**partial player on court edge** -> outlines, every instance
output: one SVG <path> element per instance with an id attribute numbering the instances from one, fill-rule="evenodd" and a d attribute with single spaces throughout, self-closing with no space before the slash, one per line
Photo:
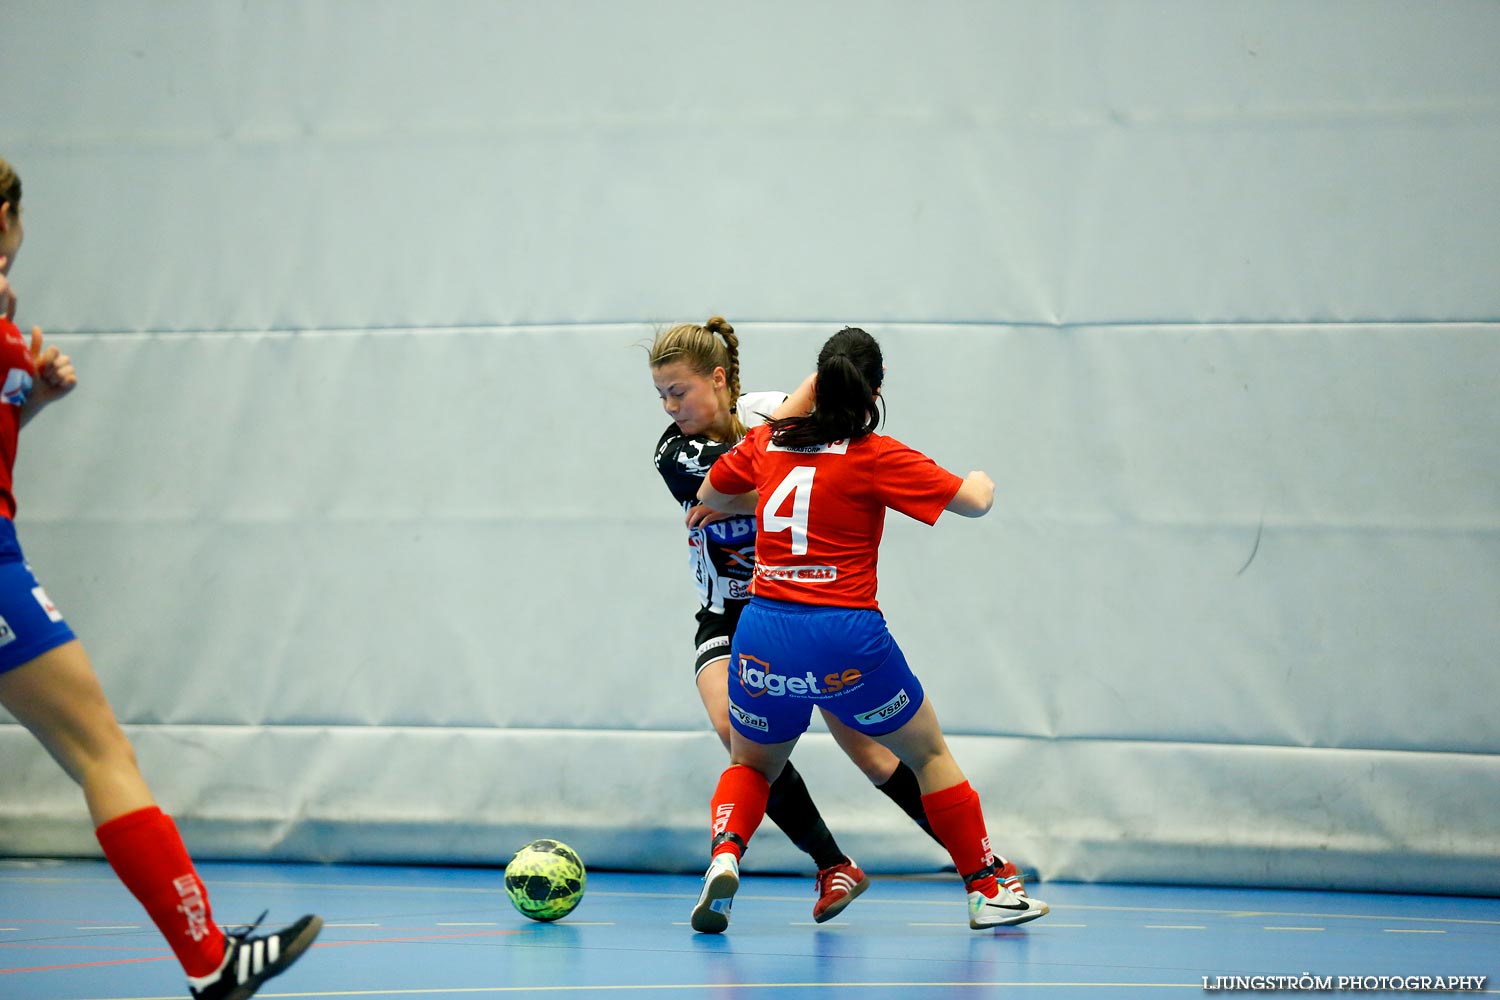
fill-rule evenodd
<path id="1" fill-rule="evenodd" d="M 104 855 L 118 876 L 149 914 L 185 971 L 191 996 L 200 1000 L 247 1000 L 262 984 L 294 963 L 316 939 L 323 921 L 310 914 L 275 932 L 256 933 L 258 925 L 226 934 L 212 916 L 208 895 L 173 821 L 156 804 L 81 643 L 43 591 L 21 552 L 14 526 L 13 472 L 20 430 L 46 406 L 68 395 L 78 383 L 71 359 L 53 346 L 43 347 L 42 330 L 33 327 L 29 341 L 11 321 L 17 300 L 7 278 L 25 236 L 21 220 L 21 180 L 7 161 L 0 159 L 0 338 L 0 366 L 6 373 L 0 409 L 0 703 L 41 742 L 66 773 L 81 786 Z"/>

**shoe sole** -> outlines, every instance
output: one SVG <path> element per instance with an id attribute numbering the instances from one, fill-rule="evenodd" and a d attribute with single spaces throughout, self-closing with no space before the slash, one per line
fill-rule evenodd
<path id="1" fill-rule="evenodd" d="M 286 942 L 284 947 L 276 961 L 270 964 L 260 973 L 249 981 L 238 986 L 227 994 L 223 1000 L 249 1000 L 264 983 L 289 968 L 311 945 L 320 933 L 323 923 L 322 918 L 314 915 L 306 927 L 294 938 Z"/>
<path id="2" fill-rule="evenodd" d="M 814 913 L 814 922 L 821 923 L 832 919 L 840 913 L 857 897 L 863 893 L 870 885 L 870 878 L 866 875 L 862 880 L 849 890 L 847 894 L 839 900 L 831 905 L 820 914 Z"/>
<path id="3" fill-rule="evenodd" d="M 1004 918 L 990 922 L 980 923 L 971 918 L 969 923 L 972 930 L 981 930 L 1018 925 L 1041 917 L 1050 912 L 1050 908 L 1044 903 L 1039 903 L 1036 908 L 1023 911 L 1017 911 L 1013 918 Z"/>
<path id="4" fill-rule="evenodd" d="M 700 933 L 721 933 L 726 930 L 729 923 L 729 915 L 711 908 L 714 903 L 727 899 L 732 899 L 737 891 L 739 883 L 738 876 L 732 871 L 722 870 L 707 882 L 697 904 L 693 910 L 690 923 L 693 930 Z"/>

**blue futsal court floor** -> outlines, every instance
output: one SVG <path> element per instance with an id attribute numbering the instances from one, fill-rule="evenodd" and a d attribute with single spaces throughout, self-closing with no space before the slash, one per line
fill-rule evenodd
<path id="1" fill-rule="evenodd" d="M 967 928 L 963 895 L 954 877 L 881 877 L 836 920 L 819 926 L 811 921 L 812 878 L 746 875 L 725 936 L 694 935 L 685 924 L 700 882 L 696 876 L 590 872 L 584 903 L 555 925 L 532 923 L 510 909 L 497 869 L 206 863 L 199 866 L 221 923 L 247 922 L 269 907 L 268 926 L 318 911 L 327 923 L 319 942 L 287 974 L 268 983 L 258 997 L 350 997 L 373 998 L 523 997 L 818 998 L 1139 998 L 1201 995 L 1222 976 L 1432 977 L 1486 976 L 1483 993 L 1500 995 L 1500 899 L 1056 883 L 1038 884 L 1034 894 L 1052 904 L 1052 914 L 1018 929 L 975 933 Z M 102 862 L 0 860 L 0 998 L 7 1000 L 175 1000 L 187 995 L 179 969 L 139 907 Z M 1358 995 L 1399 995 L 1363 989 Z"/>

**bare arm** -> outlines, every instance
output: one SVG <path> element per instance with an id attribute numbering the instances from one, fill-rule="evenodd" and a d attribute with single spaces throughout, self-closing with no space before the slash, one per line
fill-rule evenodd
<path id="1" fill-rule="evenodd" d="M 815 401 L 816 383 L 816 372 L 806 378 L 771 414 L 772 419 L 784 419 L 805 416 L 811 412 Z"/>
<path id="2" fill-rule="evenodd" d="M 972 471 L 964 480 L 954 498 L 948 504 L 945 509 L 963 516 L 974 518 L 982 516 L 990 510 L 993 504 L 994 492 L 994 483 L 987 474 L 981 471 Z"/>
<path id="3" fill-rule="evenodd" d="M 758 498 L 758 494 L 754 492 L 730 499 L 737 501 L 744 501 L 748 503 L 749 510 L 720 511 L 701 503 L 690 508 L 687 512 L 685 518 L 686 527 L 692 528 L 722 520 L 742 514 L 754 514 Z"/>
<path id="4" fill-rule="evenodd" d="M 735 495 L 721 493 L 712 486 L 706 476 L 698 492 L 699 501 L 708 507 L 726 514 L 753 515 L 756 509 L 757 494 L 753 492 Z"/>
<path id="5" fill-rule="evenodd" d="M 39 327 L 32 327 L 30 349 L 37 374 L 33 387 L 21 409 L 18 422 L 23 427 L 46 406 L 70 393 L 77 386 L 77 377 L 70 358 L 54 346 L 43 347 L 43 333 Z"/>

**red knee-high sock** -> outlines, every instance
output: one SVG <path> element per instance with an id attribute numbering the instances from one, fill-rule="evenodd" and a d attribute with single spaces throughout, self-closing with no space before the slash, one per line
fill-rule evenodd
<path id="1" fill-rule="evenodd" d="M 990 847 L 979 798 L 969 783 L 965 782 L 922 796 L 922 805 L 933 831 L 948 851 L 969 892 L 978 891 L 987 896 L 995 896 L 997 884 L 993 874 L 994 855 Z"/>
<path id="2" fill-rule="evenodd" d="M 225 935 L 212 918 L 207 891 L 199 878 L 172 819 L 153 806 L 122 815 L 99 826 L 95 833 L 113 870 L 151 916 L 189 977 L 200 977 L 213 972 L 221 964 L 225 951 Z"/>
<path id="3" fill-rule="evenodd" d="M 749 767 L 737 764 L 731 766 L 723 772 L 711 800 L 712 817 L 713 855 L 729 851 L 738 860 L 764 817 L 771 783 L 759 772 Z"/>

